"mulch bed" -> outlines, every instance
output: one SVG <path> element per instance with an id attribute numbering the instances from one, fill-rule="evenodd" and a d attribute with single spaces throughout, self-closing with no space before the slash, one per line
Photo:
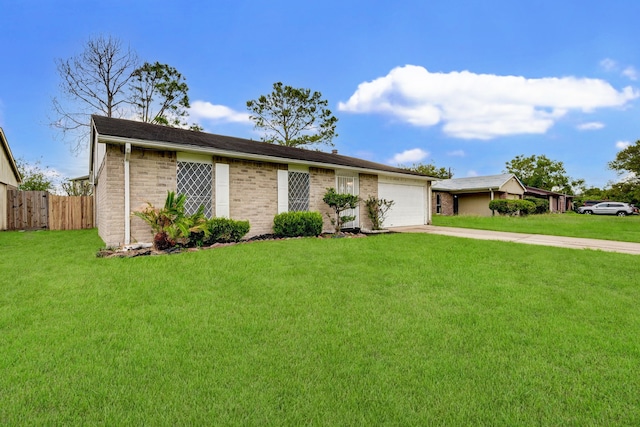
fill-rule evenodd
<path id="1" fill-rule="evenodd" d="M 157 250 L 151 247 L 130 249 L 118 248 L 110 248 L 102 249 L 97 252 L 96 256 L 100 258 L 130 258 L 142 256 L 157 256 L 188 252 L 196 252 L 202 250 L 206 250 L 235 245 L 251 243 L 260 241 L 283 240 L 300 239 L 304 237 L 295 237 L 289 238 L 278 237 L 273 234 L 264 234 L 255 236 L 239 242 L 215 243 L 209 246 L 193 247 L 186 248 L 184 247 L 175 247 L 164 250 Z M 320 239 L 335 238 L 361 238 L 368 236 L 362 233 L 342 233 L 338 234 L 324 233 L 316 237 Z"/>

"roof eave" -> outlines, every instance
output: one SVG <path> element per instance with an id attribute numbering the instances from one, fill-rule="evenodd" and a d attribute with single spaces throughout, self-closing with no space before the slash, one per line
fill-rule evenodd
<path id="1" fill-rule="evenodd" d="M 121 145 L 126 143 L 130 143 L 134 146 L 146 148 L 174 151 L 186 151 L 194 153 L 217 155 L 248 160 L 272 162 L 277 163 L 296 163 L 323 168 L 346 169 L 373 174 L 414 179 L 429 182 L 435 180 L 435 178 L 427 176 L 374 169 L 311 161 L 294 159 L 283 157 L 256 154 L 190 145 L 138 139 L 126 137 L 118 137 L 98 134 L 98 142 L 103 143 L 111 143 Z M 91 145 L 93 146 L 93 137 Z"/>
<path id="2" fill-rule="evenodd" d="M 7 158 L 9 162 L 15 176 L 18 184 L 22 183 L 21 175 L 12 153 L 5 135 L 3 130 L 4 129 L 0 128 L 0 139 L 2 142 L 3 148 L 7 154 Z"/>

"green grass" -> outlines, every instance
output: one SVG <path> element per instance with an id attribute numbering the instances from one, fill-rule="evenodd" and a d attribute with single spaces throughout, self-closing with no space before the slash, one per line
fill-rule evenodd
<path id="1" fill-rule="evenodd" d="M 357 239 L 299 239 L 245 244 L 192 253 L 131 259 L 97 259 L 94 252 L 103 244 L 93 231 L 0 233 L 0 425 L 572 425 L 640 425 L 640 293 L 637 256 L 464 239 L 424 234 L 396 234 Z"/>
<path id="2" fill-rule="evenodd" d="M 523 217 L 495 216 L 491 217 L 469 216 L 447 216 L 433 215 L 433 224 L 439 226 L 457 227 L 490 230 L 575 237 L 634 242 L 640 242 L 640 216 L 619 217 L 615 216 L 583 215 L 572 213 L 561 214 L 532 215 Z"/>

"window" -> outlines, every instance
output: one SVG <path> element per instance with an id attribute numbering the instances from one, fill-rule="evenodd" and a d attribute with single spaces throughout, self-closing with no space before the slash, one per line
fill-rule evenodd
<path id="1" fill-rule="evenodd" d="M 438 214 L 442 213 L 441 210 L 441 194 L 436 194 L 436 213 Z"/>
<path id="2" fill-rule="evenodd" d="M 310 181 L 309 173 L 303 172 L 298 172 L 288 171 L 288 209 L 290 212 L 295 211 L 309 211 L 309 203 Z"/>
<path id="3" fill-rule="evenodd" d="M 207 163 L 187 162 L 177 161 L 177 194 L 186 194 L 185 212 L 188 214 L 194 214 L 200 206 L 204 205 L 204 213 L 207 218 L 212 218 L 212 165 Z"/>

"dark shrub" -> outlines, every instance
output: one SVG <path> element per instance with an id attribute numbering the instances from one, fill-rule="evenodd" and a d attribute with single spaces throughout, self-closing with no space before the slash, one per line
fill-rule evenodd
<path id="1" fill-rule="evenodd" d="M 532 201 L 517 199 L 497 199 L 492 201 L 488 204 L 490 209 L 497 212 L 502 215 L 514 215 L 519 213 L 522 215 L 526 215 L 535 212 L 535 205 Z"/>
<path id="2" fill-rule="evenodd" d="M 210 245 L 214 243 L 219 243 L 238 242 L 250 231 L 250 225 L 248 221 L 239 221 L 221 217 L 207 220 L 206 225 L 207 233 L 200 232 L 192 234 L 189 240 L 189 246 L 197 246 Z"/>
<path id="3" fill-rule="evenodd" d="M 541 214 L 548 213 L 549 211 L 549 201 L 546 199 L 539 198 L 533 197 L 529 197 L 524 200 L 530 201 L 535 204 L 535 209 L 533 213 L 536 214 Z"/>
<path id="4" fill-rule="evenodd" d="M 286 212 L 276 215 L 274 218 L 274 234 L 281 237 L 317 236 L 322 233 L 323 223 L 322 215 L 318 212 Z"/>

